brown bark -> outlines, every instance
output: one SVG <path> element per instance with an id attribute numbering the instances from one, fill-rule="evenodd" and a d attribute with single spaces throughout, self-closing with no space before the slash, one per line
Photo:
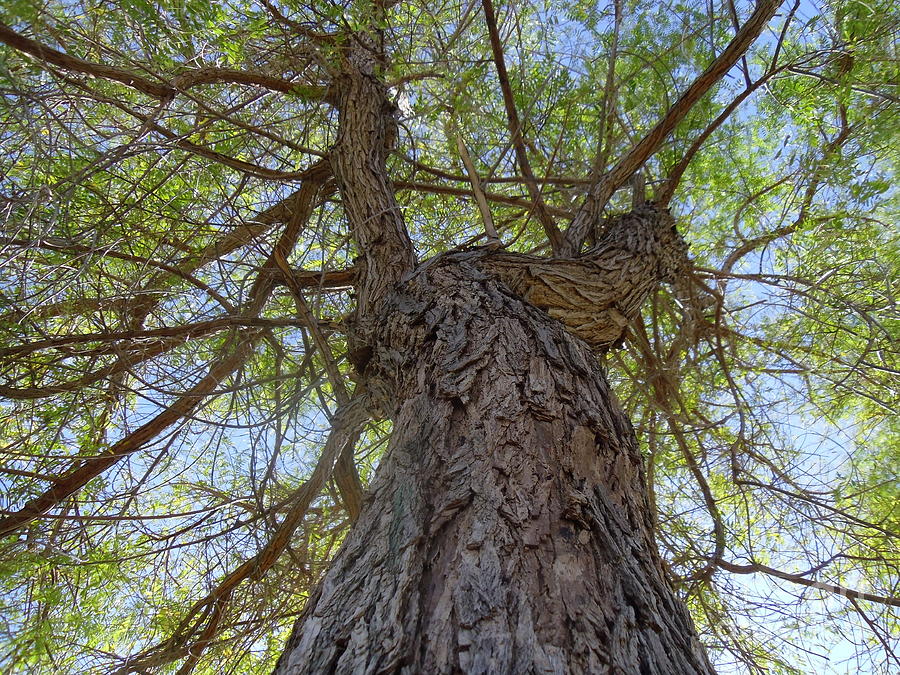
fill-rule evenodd
<path id="1" fill-rule="evenodd" d="M 451 255 L 424 265 L 385 300 L 366 371 L 371 393 L 394 420 L 394 436 L 358 522 L 296 626 L 275 673 L 712 673 L 686 611 L 667 584 L 655 549 L 641 461 L 632 429 L 612 394 L 591 350 L 548 314 L 527 303 L 489 271 L 491 254 L 468 253 Z M 655 284 L 664 272 L 659 269 L 644 273 Z"/>
<path id="2" fill-rule="evenodd" d="M 478 263 L 481 268 L 498 277 L 523 299 L 564 323 L 570 332 L 586 341 L 593 349 L 604 350 L 622 343 L 628 323 L 637 316 L 641 304 L 661 280 L 674 282 L 688 266 L 687 247 L 676 230 L 674 220 L 668 212 L 647 203 L 631 212 L 607 220 L 601 237 L 596 246 L 577 259 L 547 259 L 512 253 L 500 253 L 486 257 Z"/>
<path id="3" fill-rule="evenodd" d="M 394 107 L 387 98 L 387 89 L 376 74 L 378 63 L 373 52 L 360 44 L 352 47 L 345 56 L 344 71 L 333 83 L 334 95 L 339 113 L 339 134 L 331 155 L 331 164 L 339 187 L 342 203 L 355 240 L 361 252 L 358 305 L 363 315 L 371 312 L 394 284 L 414 266 L 415 260 L 412 243 L 406 230 L 401 211 L 385 167 L 386 158 L 396 142 L 397 126 Z"/>

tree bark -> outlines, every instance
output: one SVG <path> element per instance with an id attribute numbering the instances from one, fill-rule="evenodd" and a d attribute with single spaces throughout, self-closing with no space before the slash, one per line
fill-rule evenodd
<path id="1" fill-rule="evenodd" d="M 344 70 L 332 85 L 339 114 L 339 135 L 330 155 L 333 171 L 338 183 L 344 209 L 355 241 L 361 253 L 359 263 L 358 306 L 362 316 L 376 310 L 381 299 L 402 276 L 413 268 L 415 261 L 413 248 L 385 166 L 386 158 L 396 141 L 397 123 L 394 117 L 396 110 L 388 99 L 386 88 L 377 75 L 377 60 L 372 51 L 356 44 L 348 53 L 344 62 Z"/>
<path id="2" fill-rule="evenodd" d="M 686 610 L 667 583 L 655 547 L 640 454 L 631 425 L 617 403 L 591 350 L 555 319 L 523 299 L 472 254 L 456 254 L 423 265 L 387 297 L 373 336 L 373 352 L 364 375 L 381 383 L 381 403 L 394 420 L 393 438 L 358 522 L 295 627 L 275 673 L 713 673 Z"/>

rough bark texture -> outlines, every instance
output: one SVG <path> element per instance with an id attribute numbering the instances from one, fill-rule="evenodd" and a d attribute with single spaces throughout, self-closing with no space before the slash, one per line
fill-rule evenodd
<path id="1" fill-rule="evenodd" d="M 465 253 L 436 260 L 417 271 L 386 299 L 366 373 L 395 422 L 390 446 L 358 522 L 299 621 L 275 672 L 280 673 L 712 673 L 687 613 L 666 583 L 654 545 L 640 457 L 631 425 L 621 411 L 590 349 L 548 314 L 526 302 L 484 266 L 482 258 Z"/>
<path id="2" fill-rule="evenodd" d="M 566 324 L 570 331 L 598 350 L 605 350 L 619 342 L 623 337 L 628 324 L 637 314 L 642 303 L 661 281 L 673 282 L 688 265 L 687 247 L 676 230 L 674 220 L 666 210 L 657 210 L 653 204 L 644 204 L 630 213 L 611 218 L 606 222 L 598 244 L 578 259 L 548 259 L 510 253 L 495 254 L 485 258 L 479 267 L 496 275 L 524 299 Z"/>
<path id="3" fill-rule="evenodd" d="M 377 61 L 372 51 L 358 45 L 347 53 L 343 74 L 336 79 L 332 87 L 339 114 L 339 134 L 331 155 L 332 167 L 339 186 L 343 205 L 355 240 L 361 252 L 358 306 L 366 312 L 376 308 L 381 298 L 415 263 L 413 248 L 385 166 L 386 157 L 395 144 L 397 135 L 396 110 L 387 97 L 386 87 L 376 76 Z"/>

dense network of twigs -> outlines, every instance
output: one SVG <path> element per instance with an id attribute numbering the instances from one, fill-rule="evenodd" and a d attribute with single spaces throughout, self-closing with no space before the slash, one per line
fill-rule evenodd
<path id="1" fill-rule="evenodd" d="M 898 11 L 887 2 L 786 3 L 771 20 L 744 3 L 442 3 L 103 1 L 31 3 L 25 0 L 0 9 L 0 265 L 0 668 L 9 672 L 265 672 L 277 657 L 287 628 L 352 523 L 390 431 L 389 421 L 369 421 L 355 403 L 344 320 L 354 310 L 359 252 L 328 162 L 337 135 L 332 89 L 337 52 L 364 30 L 381 36 L 384 80 L 397 109 L 398 135 L 388 166 L 419 259 L 485 243 L 517 254 L 575 256 L 601 234 L 598 224 L 648 198 L 671 209 L 695 262 L 677 287 L 655 293 L 619 348 L 603 356 L 644 448 L 661 554 L 714 659 L 724 672 L 896 672 L 900 573 L 897 408 L 900 254 L 897 237 Z M 339 408 L 341 435 L 324 443 Z"/>

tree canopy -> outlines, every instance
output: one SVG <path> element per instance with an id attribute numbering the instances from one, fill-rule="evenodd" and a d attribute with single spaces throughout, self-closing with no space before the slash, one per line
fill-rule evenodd
<path id="1" fill-rule="evenodd" d="M 157 0 L 11 1 L 0 8 L 0 251 L 4 274 L 0 289 L 0 663 L 7 672 L 269 672 L 290 626 L 354 519 L 390 433 L 390 422 L 355 417 L 345 321 L 356 304 L 359 251 L 327 161 L 338 129 L 332 84 L 339 52 L 364 32 L 383 40 L 381 71 L 400 121 L 388 168 L 418 259 L 485 244 L 538 255 L 576 255 L 563 233 L 583 228 L 589 244 L 599 223 L 646 198 L 669 207 L 694 259 L 690 277 L 653 295 L 621 346 L 601 356 L 643 447 L 662 558 L 720 672 L 896 672 L 900 565 L 898 237 L 898 7 L 888 0 L 749 2 L 335 2 Z M 324 442 L 337 414 L 354 418 L 340 446 Z"/>

